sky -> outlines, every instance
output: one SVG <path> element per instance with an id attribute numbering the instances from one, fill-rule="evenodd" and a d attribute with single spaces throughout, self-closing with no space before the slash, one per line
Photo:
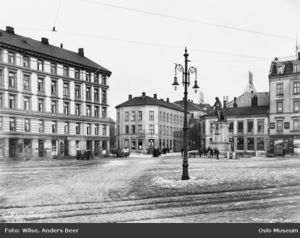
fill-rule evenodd
<path id="1" fill-rule="evenodd" d="M 0 18 L 0 29 L 10 26 L 15 27 L 15 33 L 38 40 L 44 37 L 49 39 L 50 44 L 58 46 L 63 43 L 65 49 L 77 52 L 78 48 L 84 48 L 85 56 L 108 69 L 112 72 L 109 82 L 108 102 L 110 106 L 110 116 L 115 119 L 115 106 L 127 100 L 129 94 L 140 96 L 144 92 L 150 96 L 157 94 L 159 98 L 168 98 L 172 101 L 182 100 L 183 96 L 183 85 L 175 92 L 171 85 L 173 83 L 175 63 L 184 65 L 184 50 L 186 46 L 189 54 L 189 65 L 197 68 L 197 78 L 200 89 L 203 93 L 205 102 L 213 104 L 215 97 L 229 96 L 229 100 L 242 94 L 248 82 L 248 72 L 252 71 L 254 86 L 258 92 L 268 91 L 268 75 L 271 62 L 274 58 L 295 55 L 296 39 L 300 42 L 300 1 L 295 0 L 178 0 L 43 0 L 0 0 L 1 11 Z M 195 75 L 191 75 L 191 85 L 189 89 L 189 98 L 195 102 L 199 102 L 199 94 L 195 94 L 192 89 Z M 51 31 L 54 25 L 57 32 Z M 178 74 L 179 82 L 182 76 Z"/>

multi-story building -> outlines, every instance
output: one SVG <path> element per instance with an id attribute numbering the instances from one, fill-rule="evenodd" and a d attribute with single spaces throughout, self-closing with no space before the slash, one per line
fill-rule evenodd
<path id="1" fill-rule="evenodd" d="M 133 151 L 148 151 L 146 150 L 152 147 L 159 148 L 167 148 L 172 151 L 178 151 L 182 149 L 183 143 L 183 117 L 184 115 L 183 108 L 170 102 L 168 98 L 166 100 L 158 99 L 156 94 L 152 97 L 147 96 L 143 91 L 142 96 L 133 98 L 130 94 L 127 101 L 117 106 L 116 105 L 117 113 L 116 129 L 117 145 L 119 149 L 127 148 Z"/>
<path id="2" fill-rule="evenodd" d="M 97 153 L 102 149 L 109 150 L 109 122 L 107 118 L 107 110 L 108 106 L 107 97 L 108 86 L 107 81 L 110 76 L 111 72 L 84 56 L 84 51 L 81 47 L 77 53 L 49 44 L 48 39 L 44 38 L 38 41 L 15 34 L 13 27 L 7 27 L 6 31 L 0 30 L 0 157 L 18 158 L 31 157 L 76 156 L 76 150 L 86 149 Z"/>
<path id="3" fill-rule="evenodd" d="M 279 153 L 284 147 L 287 153 L 300 153 L 300 51 L 297 56 L 289 57 L 282 59 L 275 58 L 271 65 L 269 75 L 270 101 L 270 146 L 274 153 Z"/>

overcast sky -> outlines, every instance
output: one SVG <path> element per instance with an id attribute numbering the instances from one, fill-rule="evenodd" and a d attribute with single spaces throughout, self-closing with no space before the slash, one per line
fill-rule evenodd
<path id="1" fill-rule="evenodd" d="M 6 26 L 14 27 L 16 33 L 38 40 L 42 37 L 48 37 L 51 44 L 58 45 L 63 42 L 65 48 L 77 52 L 77 48 L 84 48 L 85 56 L 112 71 L 112 75 L 109 82 L 110 88 L 109 94 L 110 116 L 115 119 L 115 106 L 127 100 L 129 94 L 139 97 L 144 91 L 148 95 L 158 94 L 159 99 L 169 97 L 171 101 L 181 100 L 183 96 L 183 86 L 176 93 L 171 86 L 174 75 L 174 63 L 184 64 L 184 47 L 188 48 L 190 64 L 198 69 L 198 81 L 206 102 L 213 104 L 215 96 L 229 96 L 229 100 L 242 94 L 248 82 L 248 70 L 253 73 L 254 84 L 257 91 L 268 91 L 268 74 L 271 60 L 276 57 L 295 55 L 297 34 L 300 43 L 300 3 L 296 0 L 205 0 L 122 0 L 0 0 L 1 11 L 0 18 L 0 28 L 4 30 Z M 200 100 L 191 89 L 188 97 L 196 101 Z M 57 28 L 57 32 L 50 32 L 53 26 Z"/>

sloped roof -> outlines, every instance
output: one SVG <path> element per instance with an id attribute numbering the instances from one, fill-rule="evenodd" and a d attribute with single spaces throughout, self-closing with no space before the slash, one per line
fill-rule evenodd
<path id="1" fill-rule="evenodd" d="M 198 111 L 207 112 L 207 111 L 211 106 L 208 104 L 196 104 L 190 101 L 187 101 L 187 107 L 188 111 Z M 184 106 L 184 104 L 183 100 L 178 101 L 174 102 L 176 104 L 182 107 Z"/>
<path id="2" fill-rule="evenodd" d="M 116 106 L 116 108 L 124 107 L 137 106 L 152 105 L 164 107 L 179 111 L 184 111 L 183 108 L 173 103 L 172 103 L 158 99 L 147 96 L 142 96 L 138 97 L 135 97 L 127 101 Z"/>
<path id="3" fill-rule="evenodd" d="M 238 107 L 250 107 L 251 105 L 251 98 L 255 95 L 257 96 L 258 104 L 258 106 L 265 106 L 269 105 L 269 92 L 258 92 L 254 93 L 248 92 L 246 92 L 236 98 L 236 100 Z M 227 107 L 233 107 L 234 100 L 227 102 Z"/>
<path id="4" fill-rule="evenodd" d="M 96 70 L 104 72 L 109 75 L 111 75 L 111 72 L 102 66 L 89 59 L 84 56 L 80 56 L 78 53 L 55 46 L 49 44 L 45 44 L 39 41 L 26 37 L 15 34 L 9 33 L 5 31 L 0 29 L 0 45 L 5 45 L 10 46 L 33 53 L 41 54 L 55 59 L 60 60 L 66 61 L 83 66 L 92 68 Z"/>
<path id="5" fill-rule="evenodd" d="M 236 116 L 241 116 L 260 115 L 266 115 L 268 114 L 269 106 L 255 106 L 253 107 L 244 107 L 226 108 L 222 108 L 221 110 L 223 113 L 225 117 Z M 201 117 L 203 118 L 212 117 L 216 117 L 215 112 L 211 112 Z"/>

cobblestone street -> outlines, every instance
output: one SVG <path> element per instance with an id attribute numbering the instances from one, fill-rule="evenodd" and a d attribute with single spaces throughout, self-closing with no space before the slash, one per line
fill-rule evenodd
<path id="1" fill-rule="evenodd" d="M 85 161 L 44 161 L 0 162 L 0 197 L 1 201 L 0 218 L 1 222 L 166 222 L 299 222 L 300 186 L 300 158 L 243 158 L 238 160 L 198 158 L 193 158 L 189 160 L 190 181 L 181 181 L 182 162 L 180 156 L 169 156 L 157 158 L 145 158 L 109 159 Z"/>

